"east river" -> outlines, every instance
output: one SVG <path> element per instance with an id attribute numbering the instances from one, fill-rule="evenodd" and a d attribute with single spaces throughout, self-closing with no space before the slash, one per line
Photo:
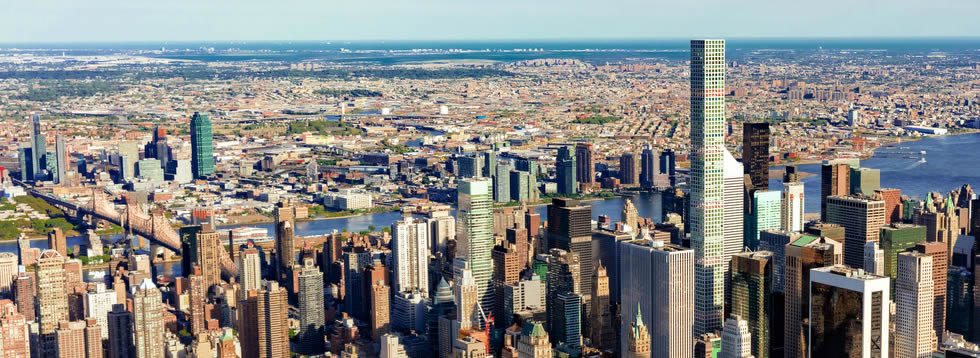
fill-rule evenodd
<path id="1" fill-rule="evenodd" d="M 895 151 L 916 153 L 915 158 L 872 158 L 861 162 L 861 166 L 881 170 L 881 187 L 901 189 L 902 194 L 915 198 L 924 198 L 928 192 L 936 191 L 944 193 L 968 183 L 973 188 L 980 187 L 980 133 L 972 134 L 926 138 L 918 141 L 896 144 L 894 148 L 882 148 L 877 151 Z M 388 226 L 400 219 L 401 214 L 397 212 L 382 213 L 342 218 L 307 221 L 295 223 L 296 236 L 311 236 L 322 235 L 346 229 L 352 232 L 367 230 L 372 226 L 378 229 Z M 799 171 L 813 174 L 802 179 L 805 190 L 805 208 L 807 213 L 818 213 L 820 208 L 820 164 L 805 164 L 797 166 Z M 631 198 L 640 216 L 659 221 L 661 217 L 661 198 L 659 193 L 638 193 Z M 619 220 L 624 200 L 623 196 L 611 199 L 591 201 L 593 220 L 601 215 L 610 216 L 614 221 Z M 155 265 L 157 274 L 180 275 L 180 263 L 163 263 Z M 0 242 L 0 252 L 17 252 L 16 241 Z M 47 247 L 47 240 L 32 240 L 30 246 L 43 249 Z M 68 246 L 85 244 L 82 237 L 69 237 Z M 771 179 L 770 190 L 781 190 L 782 185 L 780 179 Z M 537 206 L 533 209 L 542 215 L 542 220 L 546 219 L 546 206 Z M 265 228 L 270 233 L 274 232 L 272 224 L 242 225 Z M 922 151 L 926 151 L 926 155 L 918 155 Z"/>

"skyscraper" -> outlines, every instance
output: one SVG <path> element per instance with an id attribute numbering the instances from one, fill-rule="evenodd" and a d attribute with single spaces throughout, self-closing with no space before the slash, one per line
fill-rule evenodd
<path id="1" fill-rule="evenodd" d="M 725 149 L 724 142 L 725 115 L 724 110 L 725 66 L 725 40 L 691 40 L 690 71 L 691 75 L 690 84 L 691 151 L 690 155 L 691 167 L 690 181 L 691 209 L 690 217 L 691 231 L 691 242 L 695 258 L 695 302 L 694 333 L 698 335 L 716 330 L 721 328 L 724 308 L 725 278 L 724 232 L 721 224 L 724 220 L 723 174 Z"/>
<path id="2" fill-rule="evenodd" d="M 882 358 L 889 358 L 889 280 L 885 277 L 866 274 L 863 270 L 840 266 L 833 266 L 813 269 L 810 273 L 810 318 L 808 352 L 810 357 L 840 357 L 844 356 Z"/>
<path id="3" fill-rule="evenodd" d="M 563 328 L 556 326 L 564 323 L 564 318 L 560 317 L 566 313 L 559 304 L 559 297 L 566 293 L 578 294 L 582 292 L 579 278 L 581 274 L 581 261 L 576 253 L 556 248 L 552 248 L 545 258 L 547 262 L 546 285 L 546 311 L 549 317 L 545 322 L 548 326 L 548 330 L 553 333 L 552 339 L 554 343 L 558 343 L 560 339 L 565 338 L 563 334 L 559 335 L 558 330 Z"/>
<path id="4" fill-rule="evenodd" d="M 621 155 L 619 163 L 620 165 L 619 173 L 620 183 L 625 186 L 636 186 L 640 185 L 640 164 L 638 159 L 635 154 L 627 152 Z"/>
<path id="5" fill-rule="evenodd" d="M 207 291 L 213 286 L 221 283 L 221 259 L 225 254 L 225 249 L 218 232 L 214 230 L 213 226 L 209 224 L 204 224 L 199 232 L 196 233 L 197 264 L 201 269 L 201 274 L 203 278 L 204 290 Z"/>
<path id="6" fill-rule="evenodd" d="M 163 307 L 161 292 L 148 277 L 137 286 L 132 287 L 133 311 L 133 342 L 135 350 L 134 358 L 164 358 L 164 330 Z"/>
<path id="7" fill-rule="evenodd" d="M 417 291 L 428 297 L 429 283 L 428 279 L 429 249 L 428 245 L 429 227 L 426 222 L 416 220 L 406 213 L 403 220 L 391 224 L 391 231 L 392 237 L 391 246 L 393 258 L 393 289 L 397 292 L 408 292 Z"/>
<path id="8" fill-rule="evenodd" d="M 947 244 L 939 242 L 922 242 L 917 244 L 911 250 L 927 255 L 932 257 L 933 276 L 932 279 L 934 287 L 934 301 L 933 326 L 935 335 L 938 341 L 943 339 L 943 335 L 946 330 L 946 321 L 947 317 L 955 318 L 952 320 L 968 320 L 959 315 L 947 314 L 947 282 L 949 277 L 954 275 L 948 264 Z M 950 283 L 955 280 L 949 279 Z"/>
<path id="9" fill-rule="evenodd" d="M 484 310 L 491 310 L 495 302 L 492 284 L 492 269 L 491 252 L 494 244 L 493 229 L 492 201 L 490 197 L 489 183 L 487 179 L 474 178 L 461 180 L 458 187 L 457 242 L 456 257 L 465 259 L 471 269 L 477 288 L 477 298 Z"/>
<path id="10" fill-rule="evenodd" d="M 640 167 L 640 183 L 645 188 L 650 188 L 654 187 L 654 181 L 657 174 L 659 174 L 659 162 L 657 153 L 653 149 L 648 143 L 644 148 L 641 154 Z"/>
<path id="11" fill-rule="evenodd" d="M 592 248 L 591 206 L 578 201 L 564 198 L 554 198 L 548 208 L 548 248 L 556 248 L 573 253 L 578 256 L 581 267 L 580 274 L 573 279 L 579 284 L 581 290 L 576 293 L 586 294 L 592 290 L 592 280 L 591 273 L 594 272 L 595 258 Z"/>
<path id="12" fill-rule="evenodd" d="M 454 292 L 454 303 L 456 307 L 456 317 L 459 322 L 459 327 L 462 329 L 471 328 L 479 323 L 478 319 L 480 308 L 478 293 L 478 286 L 468 262 L 462 259 L 457 259 L 454 263 L 454 277 L 456 282 L 453 288 Z"/>
<path id="13" fill-rule="evenodd" d="M 31 331 L 29 322 L 23 315 L 19 313 L 17 306 L 11 301 L 7 299 L 0 299 L 0 342 L 4 357 L 31 357 Z"/>
<path id="14" fill-rule="evenodd" d="M 810 281 L 811 269 L 841 264 L 842 258 L 843 244 L 827 238 L 804 235 L 785 246 L 785 300 L 784 357 L 789 358 L 801 358 L 807 356 L 807 344 L 805 337 L 809 336 L 808 327 L 805 323 L 809 321 L 810 313 Z"/>
<path id="15" fill-rule="evenodd" d="M 98 283 L 93 286 L 91 284 L 89 289 L 85 294 L 85 317 L 95 318 L 100 328 L 101 339 L 109 339 L 109 330 L 107 316 L 117 302 L 117 298 L 115 292 L 106 290 L 105 283 Z"/>
<path id="16" fill-rule="evenodd" d="M 731 256 L 743 250 L 744 246 L 744 173 L 743 166 L 728 151 L 724 150 L 723 171 L 724 181 L 723 204 L 724 202 L 723 215 L 724 254 L 726 272 L 731 260 Z"/>
<path id="17" fill-rule="evenodd" d="M 558 152 L 556 158 L 556 170 L 557 192 L 560 194 L 569 195 L 573 195 L 577 193 L 576 166 L 576 160 L 567 146 L 563 146 L 558 148 Z"/>
<path id="18" fill-rule="evenodd" d="M 649 352 L 651 357 L 691 357 L 693 345 L 692 333 L 696 324 L 694 283 L 695 277 L 695 256 L 692 250 L 660 241 L 641 240 L 618 241 L 620 256 L 620 273 L 621 317 L 639 317 L 644 315 L 642 322 L 649 322 L 650 344 Z M 633 322 L 629 319 L 620 319 L 620 351 L 629 352 L 629 331 Z"/>
<path id="19" fill-rule="evenodd" d="M 850 191 L 852 195 L 873 196 L 876 190 L 880 189 L 880 170 L 868 168 L 852 168 L 850 170 Z"/>
<path id="20" fill-rule="evenodd" d="M 784 183 L 782 195 L 781 222 L 781 227 L 783 231 L 799 232 L 803 231 L 804 215 L 804 185 L 800 182 Z"/>
<path id="21" fill-rule="evenodd" d="M 35 268 L 37 278 L 36 297 L 38 310 L 39 330 L 39 353 L 43 356 L 57 356 L 57 338 L 55 332 L 60 322 L 69 320 L 68 297 L 67 299 L 68 290 L 65 267 L 65 257 L 51 249 L 42 251 Z"/>
<path id="22" fill-rule="evenodd" d="M 15 286 L 14 283 L 19 271 L 18 264 L 18 255 L 10 252 L 0 253 L 0 297 L 13 298 Z"/>
<path id="23" fill-rule="evenodd" d="M 153 131 L 153 135 L 151 141 L 146 145 L 144 150 L 146 158 L 155 158 L 159 160 L 162 168 L 166 169 L 170 160 L 172 159 L 172 152 L 167 140 L 167 130 L 158 126 Z"/>
<path id="24" fill-rule="evenodd" d="M 669 184 L 673 187 L 676 183 L 676 168 L 675 157 L 674 153 L 672 149 L 666 149 L 661 153 L 660 158 L 660 165 L 661 171 L 669 177 Z"/>
<path id="25" fill-rule="evenodd" d="M 544 328 L 540 322 L 536 321 L 528 321 L 522 329 L 521 336 L 518 343 L 518 358 L 549 358 L 553 357 L 549 334 Z"/>
<path id="26" fill-rule="evenodd" d="M 32 177 L 35 180 L 42 180 L 39 178 L 43 178 L 43 170 L 47 167 L 46 160 L 46 141 L 45 137 L 41 132 L 41 124 L 39 115 L 35 114 L 32 118 L 32 142 L 31 153 L 32 151 L 31 166 L 33 173 Z"/>
<path id="27" fill-rule="evenodd" d="M 126 311 L 126 304 L 114 304 L 112 310 L 107 316 L 109 335 L 109 341 L 108 358 L 126 358 L 130 357 L 134 349 L 133 345 L 133 316 L 132 312 Z"/>
<path id="28" fill-rule="evenodd" d="M 187 278 L 190 287 L 189 302 L 189 316 L 188 320 L 190 324 L 189 332 L 193 335 L 207 331 L 206 323 L 208 319 L 205 312 L 208 292 L 203 275 L 199 266 L 195 266 L 193 271 Z"/>
<path id="29" fill-rule="evenodd" d="M 879 248 L 877 243 L 873 242 L 867 242 L 864 248 L 863 268 L 866 272 L 877 275 L 885 276 L 884 251 Z"/>
<path id="30" fill-rule="evenodd" d="M 884 201 L 861 197 L 849 196 L 833 196 L 826 199 L 827 222 L 840 225 L 845 228 L 844 251 L 844 263 L 851 267 L 862 267 L 864 246 L 868 242 L 879 242 L 879 229 L 884 225 Z"/>
<path id="31" fill-rule="evenodd" d="M 826 207 L 827 198 L 831 196 L 845 196 L 850 194 L 850 165 L 842 163 L 824 163 L 821 168 L 821 221 L 827 222 Z"/>
<path id="32" fill-rule="evenodd" d="M 926 229 L 924 226 L 896 223 L 881 228 L 879 232 L 879 239 L 878 246 L 883 251 L 884 259 L 882 275 L 890 277 L 893 280 L 897 279 L 897 255 L 914 247 L 918 243 L 926 241 Z M 894 281 L 892 286 L 894 288 Z"/>
<path id="33" fill-rule="evenodd" d="M 577 143 L 575 147 L 576 179 L 581 183 L 591 184 L 595 182 L 595 161 L 592 143 Z"/>
<path id="34" fill-rule="evenodd" d="M 510 178 L 510 174 L 513 168 L 509 161 L 498 161 L 495 167 L 495 172 L 493 176 L 493 183 L 494 201 L 500 203 L 507 203 L 517 198 L 511 198 Z"/>
<path id="35" fill-rule="evenodd" d="M 265 281 L 262 289 L 250 291 L 248 296 L 243 298 L 241 319 L 239 331 L 242 348 L 243 358 L 286 358 L 290 357 L 289 337 L 287 327 L 288 310 L 286 290 L 275 282 Z"/>
<path id="36" fill-rule="evenodd" d="M 900 253 L 897 258 L 898 276 L 895 281 L 896 290 L 895 294 L 896 314 L 895 357 L 909 358 L 930 357 L 932 352 L 936 347 L 937 338 L 933 329 L 933 311 L 934 297 L 933 270 L 932 265 L 934 257 L 915 251 Z"/>
<path id="37" fill-rule="evenodd" d="M 610 306 L 610 295 L 609 278 L 606 272 L 606 268 L 599 262 L 593 275 L 593 288 L 591 294 L 591 303 L 590 316 L 588 322 L 592 344 L 601 350 L 608 349 L 614 349 L 618 344 L 615 340 L 615 329 L 613 319 L 613 313 Z"/>
<path id="38" fill-rule="evenodd" d="M 731 314 L 744 319 L 751 334 L 751 353 L 756 358 L 770 358 L 770 337 L 773 312 L 773 270 L 772 253 L 767 251 L 741 252 L 733 256 L 731 269 L 732 273 L 731 283 L 732 289 L 731 308 Z"/>
<path id="39" fill-rule="evenodd" d="M 556 303 L 554 306 L 557 314 L 552 316 L 557 319 L 551 323 L 552 339 L 556 342 L 564 343 L 572 352 L 581 352 L 582 341 L 581 328 L 582 296 L 573 292 L 561 292 L 556 297 Z"/>
<path id="40" fill-rule="evenodd" d="M 54 177 L 54 182 L 57 184 L 61 184 L 66 183 L 67 178 L 68 160 L 68 156 L 65 145 L 64 138 L 60 135 L 56 135 L 56 152 L 55 150 L 56 171 Z"/>
<path id="41" fill-rule="evenodd" d="M 240 287 L 240 297 L 247 297 L 247 292 L 251 290 L 256 290 L 261 288 L 261 283 L 262 279 L 261 275 L 261 257 L 258 249 L 253 242 L 248 242 L 240 248 L 238 259 L 239 278 L 238 279 Z"/>
<path id="42" fill-rule="evenodd" d="M 322 353 L 324 348 L 324 331 L 325 319 L 323 285 L 323 274 L 314 264 L 316 260 L 307 258 L 304 263 L 298 277 L 299 285 L 297 298 L 299 306 L 300 330 L 298 339 L 299 345 L 302 349 L 302 353 L 312 355 Z"/>
<path id="43" fill-rule="evenodd" d="M 760 241 L 760 232 L 773 229 L 779 229 L 781 225 L 781 193 L 778 191 L 760 191 L 758 190 L 753 193 L 751 212 L 745 216 L 745 236 L 744 238 L 745 246 L 753 250 L 758 249 Z"/>
<path id="44" fill-rule="evenodd" d="M 195 112 L 190 123 L 191 145 L 192 152 L 191 161 L 193 175 L 195 179 L 202 179 L 214 174 L 213 139 L 211 122 L 208 115 Z"/>
<path id="45" fill-rule="evenodd" d="M 278 256 L 277 261 L 277 280 L 281 283 L 289 283 L 292 279 L 292 271 L 295 264 L 294 229 L 293 225 L 294 209 L 280 201 L 273 210 L 274 222 L 276 230 L 276 252 Z"/>
<path id="46" fill-rule="evenodd" d="M 768 189 L 769 175 L 769 159 L 770 131 L 769 124 L 765 122 L 745 122 L 743 125 L 743 149 L 742 161 L 745 167 L 745 173 L 750 176 L 753 189 L 766 191 Z"/>

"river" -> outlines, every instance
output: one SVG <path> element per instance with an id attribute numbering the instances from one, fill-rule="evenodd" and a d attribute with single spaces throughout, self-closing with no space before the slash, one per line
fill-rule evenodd
<path id="1" fill-rule="evenodd" d="M 860 166 L 880 169 L 882 187 L 899 188 L 903 194 L 915 198 L 924 198 L 929 191 L 947 192 L 964 184 L 969 184 L 975 188 L 980 186 L 980 134 L 973 134 L 924 138 L 920 141 L 901 143 L 897 147 L 909 147 L 901 150 L 915 152 L 926 151 L 926 162 L 920 162 L 916 159 L 872 158 L 862 162 Z M 342 218 L 297 222 L 294 228 L 297 236 L 311 236 L 327 234 L 345 229 L 352 232 L 367 230 L 372 226 L 377 230 L 390 225 L 401 218 L 401 213 L 397 212 L 382 213 Z M 809 213 L 820 213 L 820 164 L 805 164 L 797 166 L 801 171 L 814 174 L 802 179 L 805 190 L 805 210 Z M 661 199 L 659 193 L 640 193 L 632 197 L 639 215 L 659 221 L 661 217 Z M 615 221 L 619 220 L 624 200 L 623 196 L 611 199 L 591 201 L 593 220 L 601 215 L 609 216 Z M 180 264 L 155 264 L 156 274 L 180 275 Z M 0 252 L 17 252 L 16 241 L 0 242 Z M 273 224 L 265 224 L 229 226 L 222 229 L 244 226 L 262 227 L 273 233 Z M 30 246 L 43 249 L 47 247 L 47 240 L 32 240 Z M 771 179 L 770 190 L 782 190 L 781 179 Z M 82 237 L 69 237 L 68 246 L 85 244 Z M 546 220 L 546 206 L 537 206 L 533 208 Z"/>

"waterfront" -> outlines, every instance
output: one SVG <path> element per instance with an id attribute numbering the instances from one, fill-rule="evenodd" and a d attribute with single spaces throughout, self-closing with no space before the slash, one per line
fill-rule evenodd
<path id="1" fill-rule="evenodd" d="M 980 133 L 953 136 L 931 137 L 917 141 L 898 144 L 899 147 L 908 147 L 907 151 L 926 151 L 926 163 L 915 159 L 885 158 L 872 158 L 861 162 L 861 166 L 881 170 L 881 186 L 901 189 L 903 194 L 915 198 L 924 198 L 929 191 L 947 192 L 968 183 L 975 188 L 980 186 L 980 152 L 964 149 L 971 148 L 980 148 Z M 401 212 L 386 212 L 375 214 L 297 222 L 295 226 L 296 235 L 301 236 L 323 235 L 346 230 L 353 232 L 368 230 L 373 226 L 377 231 L 401 219 Z M 802 179 L 805 189 L 805 209 L 807 213 L 818 213 L 820 208 L 820 164 L 804 164 L 798 166 L 799 170 L 813 174 Z M 659 222 L 661 217 L 661 195 L 657 193 L 641 193 L 631 196 L 639 215 Z M 592 206 L 593 220 L 602 215 L 609 216 L 614 221 L 619 221 L 625 197 L 583 202 Z M 172 263 L 155 264 L 155 274 L 180 275 L 180 265 Z M 271 222 L 262 224 L 225 226 L 220 229 L 229 229 L 245 226 L 264 228 L 271 234 L 275 231 Z M 17 241 L 0 242 L 0 252 L 17 252 Z M 81 235 L 67 238 L 69 247 L 86 243 Z M 45 239 L 30 240 L 31 247 L 42 249 L 48 248 Z M 541 215 L 543 222 L 547 217 L 547 206 L 542 205 L 531 208 Z M 770 179 L 770 190 L 781 190 L 781 179 Z M 119 240 L 120 235 L 111 235 L 106 238 L 111 241 Z M 953 172 L 947 168 L 957 168 Z"/>

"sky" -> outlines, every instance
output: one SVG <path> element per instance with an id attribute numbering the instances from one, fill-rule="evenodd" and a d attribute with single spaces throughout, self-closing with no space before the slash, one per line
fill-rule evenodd
<path id="1" fill-rule="evenodd" d="M 980 0 L 569 0 L 127 0 L 2 0 L 0 15 L 0 43 L 38 42 L 240 41 L 488 40 L 539 39 L 631 39 L 732 37 L 980 37 Z"/>

